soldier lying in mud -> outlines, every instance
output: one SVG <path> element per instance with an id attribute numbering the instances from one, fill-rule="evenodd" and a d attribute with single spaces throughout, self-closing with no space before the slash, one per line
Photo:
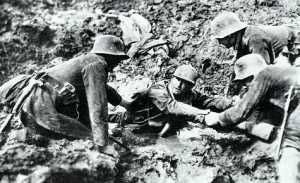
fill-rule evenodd
<path id="1" fill-rule="evenodd" d="M 209 110 L 220 112 L 232 106 L 235 100 L 221 97 L 209 97 L 198 92 L 192 89 L 194 86 L 198 77 L 197 71 L 190 65 L 181 65 L 176 70 L 170 81 L 162 81 L 152 85 L 148 88 L 133 95 L 133 101 L 128 108 L 129 111 L 122 113 L 118 113 L 109 115 L 109 122 L 117 122 L 123 124 L 138 124 L 138 130 L 145 131 L 143 130 L 155 129 L 160 131 L 159 136 L 167 136 L 173 133 L 184 125 L 185 125 L 187 121 L 203 122 L 205 115 L 209 114 Z"/>
<path id="2" fill-rule="evenodd" d="M 290 66 L 267 66 L 264 59 L 259 54 L 252 54 L 241 57 L 235 64 L 236 80 L 239 80 L 249 86 L 248 90 L 240 101 L 234 106 L 221 113 L 212 113 L 204 119 L 207 126 L 215 126 L 217 125 L 223 127 L 230 126 L 234 126 L 247 119 L 248 116 L 253 112 L 256 107 L 263 106 L 267 104 L 271 104 L 281 109 L 280 113 L 282 122 L 281 127 L 281 132 L 278 137 L 279 142 L 278 149 L 278 156 L 279 160 L 278 165 L 278 169 L 279 179 L 281 183 L 289 182 L 294 183 L 299 182 L 300 173 L 299 169 L 300 161 L 300 121 L 299 117 L 300 113 L 299 97 L 300 79 L 300 71 L 297 64 L 300 60 L 300 45 L 293 47 L 293 54 L 292 54 L 294 61 L 296 67 Z M 270 122 L 274 122 L 274 118 L 270 118 Z M 295 59 L 295 52 L 297 56 Z"/>
<path id="3" fill-rule="evenodd" d="M 64 137 L 69 138 L 92 138 L 101 151 L 108 154 L 116 154 L 112 146 L 108 146 L 108 129 L 107 118 L 108 114 L 107 101 L 114 105 L 121 105 L 126 107 L 127 103 L 115 90 L 107 85 L 107 73 L 112 71 L 113 68 L 122 60 L 129 58 L 124 51 L 124 45 L 121 39 L 114 36 L 106 35 L 104 36 L 98 36 L 90 53 L 85 54 L 33 75 L 25 75 L 17 77 L 9 81 L 0 87 L 1 104 L 5 106 L 12 114 L 19 115 L 23 124 L 30 129 L 38 133 L 56 138 Z"/>

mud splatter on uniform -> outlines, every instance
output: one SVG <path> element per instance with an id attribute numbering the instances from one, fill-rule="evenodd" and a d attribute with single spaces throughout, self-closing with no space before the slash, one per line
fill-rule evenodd
<path id="1" fill-rule="evenodd" d="M 283 111 L 286 100 L 288 90 L 290 89 L 291 85 L 294 85 L 295 89 L 289 108 L 289 112 L 287 124 L 284 134 L 282 152 L 282 156 L 279 162 L 279 175 L 281 182 L 299 182 L 300 174 L 298 167 L 300 166 L 300 107 L 299 103 L 300 75 L 300 68 L 296 67 L 287 67 L 269 66 L 259 73 L 251 85 L 248 92 L 244 96 L 242 100 L 236 105 L 220 114 L 220 121 L 227 125 L 235 125 L 243 121 L 251 114 L 254 109 L 267 103 L 277 106 L 282 109 L 282 118 L 283 116 Z"/>
<path id="2" fill-rule="evenodd" d="M 121 96 L 112 88 L 107 85 L 107 64 L 104 57 L 90 53 L 75 58 L 46 70 L 45 73 L 48 76 L 42 81 L 44 85 L 33 88 L 29 95 L 24 101 L 23 105 L 20 111 L 21 120 L 25 126 L 53 132 L 66 136 L 77 138 L 93 137 L 95 142 L 99 145 L 104 145 L 107 143 L 108 133 L 107 114 L 108 116 L 107 105 L 108 101 L 114 105 L 118 105 L 121 101 Z M 11 102 L 18 100 L 18 95 L 12 96 L 9 85 L 19 86 L 23 83 L 29 80 L 42 80 L 39 78 L 32 78 L 32 76 L 28 76 L 23 78 L 20 78 L 22 82 L 9 82 L 0 88 L 1 98 L 1 103 L 7 104 L 7 99 L 10 98 Z M 74 87 L 74 92 L 59 93 L 60 88 L 59 85 L 63 85 L 66 83 L 70 84 L 70 88 Z M 26 82 L 24 87 L 20 92 L 24 91 L 26 87 Z"/>
<path id="3" fill-rule="evenodd" d="M 134 101 L 132 104 L 132 108 L 134 112 L 134 119 L 129 119 L 128 123 L 145 124 L 149 124 L 155 126 L 161 126 L 167 122 L 179 127 L 187 121 L 190 120 L 194 120 L 198 114 L 203 114 L 204 111 L 200 109 L 210 109 L 214 111 L 222 111 L 232 106 L 233 101 L 222 97 L 216 98 L 207 96 L 193 90 L 191 92 L 187 93 L 181 98 L 174 98 L 173 94 L 169 90 L 168 86 L 168 82 L 162 81 L 153 85 L 149 88 L 144 91 L 138 92 L 134 97 Z M 110 117 L 110 121 L 125 120 L 124 119 L 117 118 L 115 114 L 111 114 Z"/>
<path id="4" fill-rule="evenodd" d="M 237 50 L 237 54 L 236 59 L 248 54 L 253 53 L 257 53 L 263 56 L 267 64 L 274 64 L 275 59 L 283 49 L 283 47 L 287 45 L 289 40 L 293 38 L 293 31 L 291 27 L 285 26 L 266 26 L 262 25 L 256 26 L 249 25 L 245 30 L 244 34 L 243 34 L 240 42 L 235 46 L 235 50 Z"/>

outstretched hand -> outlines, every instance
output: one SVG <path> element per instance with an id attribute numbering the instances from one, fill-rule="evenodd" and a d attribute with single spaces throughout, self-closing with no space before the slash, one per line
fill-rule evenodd
<path id="1" fill-rule="evenodd" d="M 210 127 L 218 125 L 220 121 L 219 120 L 219 113 L 211 112 L 205 116 L 205 124 Z"/>
<path id="2" fill-rule="evenodd" d="M 98 151 L 109 156 L 113 158 L 118 158 L 120 157 L 119 153 L 115 148 L 112 143 L 111 145 L 99 146 L 97 146 Z"/>
<path id="3" fill-rule="evenodd" d="M 199 124 L 204 123 L 205 116 L 202 114 L 200 114 L 196 116 L 194 120 L 196 123 L 201 123 Z"/>

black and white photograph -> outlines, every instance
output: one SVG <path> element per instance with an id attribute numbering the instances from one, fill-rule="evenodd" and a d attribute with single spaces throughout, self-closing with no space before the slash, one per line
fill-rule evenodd
<path id="1" fill-rule="evenodd" d="M 0 0 L 0 183 L 300 183 L 300 0 Z"/>

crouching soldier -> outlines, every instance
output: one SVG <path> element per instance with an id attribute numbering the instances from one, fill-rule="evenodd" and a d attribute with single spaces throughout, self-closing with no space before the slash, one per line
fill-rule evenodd
<path id="1" fill-rule="evenodd" d="M 214 98 L 206 96 L 194 90 L 193 90 L 198 74 L 194 68 L 190 65 L 181 65 L 176 70 L 170 81 L 162 81 L 152 85 L 148 88 L 133 95 L 133 101 L 129 108 L 130 112 L 119 114 L 112 114 L 109 121 L 118 122 L 125 124 L 131 123 L 132 124 L 138 124 L 144 129 L 148 129 L 154 126 L 160 131 L 159 136 L 168 136 L 180 128 L 188 121 L 193 121 L 202 122 L 206 114 L 210 113 L 208 109 L 215 111 L 222 111 L 232 106 L 234 100 L 223 98 Z"/>
<path id="2" fill-rule="evenodd" d="M 214 37 L 219 43 L 227 48 L 233 48 L 236 52 L 236 60 L 243 56 L 249 54 L 253 53 L 260 54 L 264 59 L 267 64 L 274 64 L 277 62 L 276 58 L 278 58 L 281 52 L 285 46 L 295 38 L 294 28 L 284 25 L 277 26 L 257 25 L 249 25 L 244 22 L 240 21 L 240 20 L 236 13 L 224 11 L 217 15 L 211 23 L 211 27 Z M 238 87 L 234 83 L 230 82 L 228 87 L 228 91 L 227 95 L 230 96 L 235 95 Z M 233 79 L 234 77 L 234 72 L 230 78 Z"/>
<path id="3" fill-rule="evenodd" d="M 295 38 L 294 28 L 285 25 L 277 26 L 253 25 L 248 25 L 240 20 L 235 13 L 225 11 L 217 15 L 214 19 L 211 24 L 211 28 L 215 38 L 217 39 L 219 43 L 227 47 L 228 48 L 233 47 L 237 51 L 236 60 L 245 55 L 252 53 L 256 53 L 261 55 L 264 59 L 267 64 L 274 64 L 275 58 L 277 58 L 284 47 L 288 45 L 289 41 Z"/>
<path id="4" fill-rule="evenodd" d="M 299 169 L 300 161 L 300 107 L 299 103 L 300 75 L 300 71 L 299 67 L 285 66 L 286 67 L 273 65 L 267 66 L 265 62 L 260 55 L 252 55 L 247 55 L 238 59 L 235 65 L 236 70 L 243 69 L 246 71 L 239 73 L 245 73 L 244 75 L 240 74 L 235 75 L 246 82 L 251 83 L 249 88 L 242 99 L 234 106 L 221 113 L 211 113 L 206 116 L 205 123 L 209 126 L 213 126 L 218 125 L 223 126 L 234 126 L 245 120 L 255 108 L 261 106 L 266 107 L 266 104 L 271 104 L 277 106 L 281 109 L 280 114 L 281 114 L 280 119 L 282 120 L 281 131 L 278 136 L 279 144 L 278 148 L 281 149 L 281 158 L 279 155 L 278 170 L 280 182 L 282 183 L 286 182 L 293 183 L 299 182 L 300 173 Z M 247 67 L 254 63 L 258 66 L 255 69 Z"/>
<path id="5" fill-rule="evenodd" d="M 90 53 L 77 57 L 41 72 L 30 76 L 20 76 L 2 85 L 0 89 L 1 103 L 5 105 L 8 110 L 14 114 L 20 114 L 20 119 L 24 125 L 37 132 L 55 137 L 88 138 L 92 138 L 99 147 L 104 152 L 109 149 L 108 142 L 108 128 L 107 119 L 108 115 L 107 102 L 117 105 L 121 104 L 126 107 L 126 103 L 115 90 L 107 85 L 107 75 L 120 61 L 129 58 L 124 52 L 124 43 L 117 37 L 109 35 L 105 35 L 97 37 Z"/>

